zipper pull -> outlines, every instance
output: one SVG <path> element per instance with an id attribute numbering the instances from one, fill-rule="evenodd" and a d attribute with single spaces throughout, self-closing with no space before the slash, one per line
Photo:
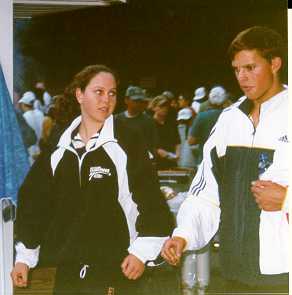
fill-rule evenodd
<path id="1" fill-rule="evenodd" d="M 256 132 L 256 127 L 254 125 L 253 128 L 252 135 L 254 136 Z"/>
<path id="2" fill-rule="evenodd" d="M 90 265 L 85 265 L 81 268 L 80 273 L 80 278 L 83 279 L 84 279 L 86 275 L 87 269 L 89 266 Z"/>

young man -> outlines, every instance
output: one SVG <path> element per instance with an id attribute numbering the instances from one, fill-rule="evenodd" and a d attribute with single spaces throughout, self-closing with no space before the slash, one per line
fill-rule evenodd
<path id="1" fill-rule="evenodd" d="M 216 232 L 220 224 L 220 255 L 223 276 L 229 281 L 234 281 L 257 288 L 272 288 L 272 286 L 288 286 L 288 216 L 284 209 L 287 202 L 285 198 L 288 181 L 288 165 L 287 161 L 288 141 L 288 91 L 281 82 L 280 73 L 284 60 L 284 46 L 279 34 L 268 28 L 256 26 L 248 29 L 238 34 L 231 44 L 229 50 L 233 68 L 240 87 L 245 95 L 233 105 L 222 112 L 204 147 L 203 160 L 189 190 L 189 196 L 180 208 L 177 219 L 177 227 L 173 233 L 173 237 L 165 243 L 162 256 L 172 264 L 176 264 L 184 250 L 201 248 L 207 244 Z"/>
<path id="2" fill-rule="evenodd" d="M 126 91 L 125 96 L 125 102 L 127 109 L 123 112 L 116 115 L 116 120 L 121 121 L 128 127 L 135 130 L 145 139 L 145 143 L 150 156 L 152 157 L 156 154 L 156 150 L 157 146 L 158 136 L 154 120 L 144 112 L 149 101 L 145 93 L 145 90 L 137 86 L 129 86 Z"/>

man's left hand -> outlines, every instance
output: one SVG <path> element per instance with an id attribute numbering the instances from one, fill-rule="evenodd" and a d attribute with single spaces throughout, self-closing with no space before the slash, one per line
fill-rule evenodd
<path id="1" fill-rule="evenodd" d="M 259 208 L 264 210 L 267 211 L 280 211 L 282 208 L 286 195 L 287 191 L 287 187 L 283 186 L 280 185 L 271 181 L 257 180 L 258 181 L 253 181 L 251 185 L 251 190 L 255 198 L 256 203 L 257 203 Z"/>

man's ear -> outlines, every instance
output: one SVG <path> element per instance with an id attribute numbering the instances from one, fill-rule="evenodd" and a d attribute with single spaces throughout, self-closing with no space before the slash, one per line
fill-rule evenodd
<path id="1" fill-rule="evenodd" d="M 82 104 L 83 98 L 83 94 L 80 88 L 76 88 L 75 93 L 76 98 L 80 105 L 81 102 Z"/>
<path id="2" fill-rule="evenodd" d="M 275 74 L 279 71 L 282 66 L 282 59 L 279 57 L 274 57 L 271 61 L 271 65 L 273 73 Z"/>

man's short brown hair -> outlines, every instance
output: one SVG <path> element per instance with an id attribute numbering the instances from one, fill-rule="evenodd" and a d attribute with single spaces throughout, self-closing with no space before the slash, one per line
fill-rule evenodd
<path id="1" fill-rule="evenodd" d="M 287 49 L 280 34 L 274 30 L 267 27 L 259 26 L 255 26 L 247 29 L 239 33 L 232 42 L 229 47 L 228 53 L 232 61 L 235 55 L 240 51 L 245 50 L 257 50 L 260 55 L 270 61 L 275 57 L 279 57 L 283 60 L 285 59 L 286 49 Z"/>

